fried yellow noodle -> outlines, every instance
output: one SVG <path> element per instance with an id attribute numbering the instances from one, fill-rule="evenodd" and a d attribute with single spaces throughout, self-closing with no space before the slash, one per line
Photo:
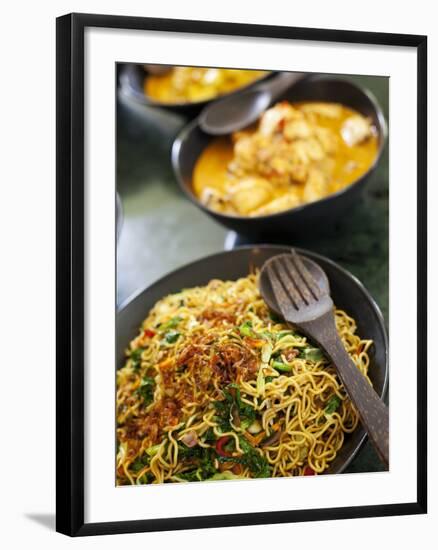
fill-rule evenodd
<path id="1" fill-rule="evenodd" d="M 158 301 L 143 323 L 139 335 L 131 342 L 126 363 L 117 373 L 117 485 L 244 478 L 298 476 L 324 473 L 343 445 L 345 434 L 355 431 L 359 419 L 333 368 L 323 354 L 301 335 L 271 315 L 258 291 L 257 273 L 235 281 L 212 280 L 207 286 L 183 290 Z M 339 334 L 356 367 L 366 376 L 369 363 L 368 350 L 372 340 L 362 340 L 356 333 L 356 323 L 344 311 L 336 310 L 336 323 Z"/>

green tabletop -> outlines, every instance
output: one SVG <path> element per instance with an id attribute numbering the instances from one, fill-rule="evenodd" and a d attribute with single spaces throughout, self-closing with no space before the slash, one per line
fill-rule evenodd
<path id="1" fill-rule="evenodd" d="M 208 217 L 186 199 L 179 189 L 174 177 L 170 161 L 170 149 L 176 133 L 187 123 L 187 119 L 164 110 L 137 105 L 120 96 L 118 100 L 117 119 L 117 189 L 123 204 L 123 224 L 117 248 L 117 300 L 119 304 L 168 272 L 193 260 L 224 249 L 228 231 Z M 293 244 L 307 248 L 327 256 L 346 268 L 362 281 L 377 301 L 387 322 L 388 312 L 388 153 L 386 148 L 361 201 L 336 226 L 335 233 L 325 237 L 295 240 Z M 363 77 L 347 76 L 351 80 L 372 92 L 382 107 L 384 115 L 388 120 L 388 79 L 381 77 Z M 366 443 L 363 449 L 346 471 L 350 472 L 379 471 L 383 468 L 370 444 Z"/>

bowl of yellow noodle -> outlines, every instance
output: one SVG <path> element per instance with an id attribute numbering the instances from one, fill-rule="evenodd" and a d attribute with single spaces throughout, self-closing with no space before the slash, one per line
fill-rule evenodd
<path id="1" fill-rule="evenodd" d="M 366 437 L 355 410 L 348 398 L 334 368 L 319 349 L 301 334 L 270 312 L 260 295 L 258 287 L 258 271 L 267 259 L 288 249 L 278 246 L 262 245 L 241 248 L 207 257 L 179 269 L 162 278 L 122 306 L 117 315 L 117 386 L 116 405 L 117 427 L 116 470 L 117 485 L 142 485 L 161 483 L 305 476 L 342 473 L 358 453 Z M 338 333 L 353 361 L 381 397 L 385 395 L 388 377 L 387 336 L 380 310 L 364 286 L 352 275 L 328 259 L 307 251 L 298 253 L 317 262 L 327 274 L 334 303 Z"/>

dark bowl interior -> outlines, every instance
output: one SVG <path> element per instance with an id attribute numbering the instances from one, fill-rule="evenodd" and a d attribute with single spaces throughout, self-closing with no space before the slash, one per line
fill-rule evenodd
<path id="1" fill-rule="evenodd" d="M 266 260 L 275 255 L 288 252 L 288 248 L 270 245 L 262 245 L 251 247 L 242 247 L 229 252 L 222 252 L 202 259 L 187 265 L 163 277 L 126 303 L 122 305 L 117 314 L 116 354 L 117 368 L 122 367 L 125 361 L 125 352 L 129 343 L 138 333 L 139 328 L 149 311 L 158 300 L 169 294 L 198 285 L 204 285 L 214 278 L 233 280 L 247 275 L 252 268 L 260 268 Z M 349 273 L 328 259 L 305 250 L 297 251 L 317 262 L 325 271 L 329 280 L 332 296 L 336 306 L 343 309 L 356 320 L 359 334 L 363 337 L 375 341 L 370 351 L 370 365 L 369 374 L 375 389 L 380 396 L 384 396 L 387 387 L 388 369 L 388 349 L 386 333 L 382 316 L 378 307 L 370 295 L 360 282 Z M 344 445 L 326 473 L 341 473 L 356 455 L 364 442 L 366 434 L 360 425 L 354 433 L 346 437 Z"/>
<path id="2" fill-rule="evenodd" d="M 378 132 L 379 148 L 376 160 L 365 174 L 346 188 L 323 199 L 292 209 L 266 216 L 252 218 L 228 215 L 212 211 L 202 205 L 192 191 L 192 174 L 197 160 L 204 149 L 213 138 L 201 130 L 196 119 L 187 125 L 176 138 L 172 150 L 172 164 L 177 179 L 182 189 L 191 201 L 219 223 L 237 232 L 252 238 L 264 238 L 284 236 L 295 236 L 303 233 L 316 234 L 323 231 L 351 207 L 359 197 L 376 166 L 380 157 L 386 137 L 386 125 L 382 111 L 371 94 L 347 80 L 315 75 L 306 78 L 293 85 L 279 100 L 284 99 L 291 101 L 320 101 L 337 102 L 352 108 L 366 116 L 371 118 Z"/>
<path id="3" fill-rule="evenodd" d="M 227 94 L 223 94 L 217 98 L 193 102 L 175 103 L 162 103 L 147 96 L 144 92 L 144 81 L 148 78 L 148 74 L 141 64 L 125 64 L 120 67 L 119 76 L 119 80 L 121 92 L 128 98 L 140 104 L 168 109 L 189 116 L 195 116 L 201 111 L 203 107 L 212 101 L 248 89 L 258 83 L 272 77 L 272 72 L 248 85 Z"/>

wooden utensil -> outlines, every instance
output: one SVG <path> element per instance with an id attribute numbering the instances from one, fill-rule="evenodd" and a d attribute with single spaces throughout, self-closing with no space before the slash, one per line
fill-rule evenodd
<path id="1" fill-rule="evenodd" d="M 293 249 L 290 254 L 281 254 L 270 259 L 262 267 L 260 278 L 260 292 L 270 308 L 308 337 L 321 348 L 336 368 L 343 385 L 358 413 L 362 424 L 382 461 L 387 467 L 389 463 L 389 414 L 386 406 L 350 358 L 336 330 L 333 302 L 330 296 L 329 283 L 323 270 L 314 262 L 306 258 L 301 258 Z"/>

